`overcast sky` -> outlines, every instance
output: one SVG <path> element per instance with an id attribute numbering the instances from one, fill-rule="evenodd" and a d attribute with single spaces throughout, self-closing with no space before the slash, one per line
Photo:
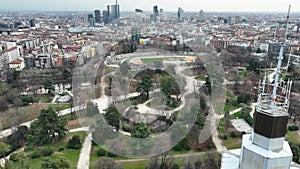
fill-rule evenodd
<path id="1" fill-rule="evenodd" d="M 300 12 L 300 0 L 119 0 L 121 10 L 132 11 L 137 8 L 142 9 L 146 11 L 151 11 L 153 5 L 158 5 L 159 8 L 162 8 L 166 11 L 177 11 L 178 7 L 182 7 L 186 11 L 199 11 L 202 9 L 205 11 L 239 11 L 243 12 L 252 11 L 279 11 L 283 12 L 287 11 L 289 3 L 292 5 L 292 12 Z M 101 10 L 106 9 L 106 5 L 115 3 L 115 0 L 1 0 L 0 5 L 0 10 L 66 10 L 70 11 L 78 10 L 91 11 L 97 8 Z"/>

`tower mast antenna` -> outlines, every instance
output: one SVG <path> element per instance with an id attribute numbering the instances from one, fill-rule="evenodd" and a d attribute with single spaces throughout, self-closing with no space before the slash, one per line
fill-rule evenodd
<path id="1" fill-rule="evenodd" d="M 288 13 L 286 23 L 286 28 L 285 37 L 285 41 L 289 40 L 288 39 L 288 25 L 290 24 L 288 24 L 290 16 L 291 5 L 289 5 Z"/>
<path id="2" fill-rule="evenodd" d="M 280 50 L 280 54 L 279 54 L 277 67 L 275 76 L 275 80 L 274 85 L 272 97 L 271 108 L 274 108 L 276 105 L 277 91 L 279 79 L 279 77 L 281 70 L 280 71 L 281 67 L 281 66 L 283 58 L 283 46 L 281 46 Z"/>
<path id="3" fill-rule="evenodd" d="M 289 5 L 288 16 L 287 14 L 286 28 L 286 33 L 285 37 L 286 39 L 284 40 L 290 44 L 291 44 L 291 41 L 288 41 L 288 23 L 290 16 L 291 5 Z M 290 64 L 291 54 L 292 54 L 290 49 L 288 61 L 286 68 L 286 75 L 288 73 L 288 69 Z"/>

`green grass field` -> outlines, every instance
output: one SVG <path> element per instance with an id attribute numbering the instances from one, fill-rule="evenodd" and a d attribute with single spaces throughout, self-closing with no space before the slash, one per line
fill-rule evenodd
<path id="1" fill-rule="evenodd" d="M 195 77 L 196 80 L 204 82 L 206 81 L 206 76 L 199 76 Z"/>
<path id="2" fill-rule="evenodd" d="M 241 147 L 241 139 L 242 138 L 238 137 L 233 138 L 228 135 L 226 141 L 224 138 L 223 141 L 224 145 L 228 150 L 232 149 L 236 149 Z"/>
<path id="3" fill-rule="evenodd" d="M 242 119 L 243 117 L 241 113 L 242 112 L 238 112 L 232 115 L 231 116 L 232 119 Z"/>
<path id="4" fill-rule="evenodd" d="M 76 169 L 78 160 L 79 160 L 80 149 L 75 149 L 77 150 L 66 148 L 66 144 L 68 140 L 72 138 L 72 136 L 77 135 L 80 137 L 81 142 L 83 142 L 86 135 L 86 133 L 84 132 L 76 132 L 72 133 L 68 133 L 65 138 L 58 142 L 54 144 L 51 144 L 39 147 L 37 148 L 46 148 L 46 147 L 51 149 L 55 152 L 52 155 L 48 156 L 49 158 L 54 160 L 57 159 L 57 155 L 61 155 L 66 157 L 70 162 L 71 166 L 70 168 L 72 169 Z M 44 157 L 40 157 L 35 159 L 30 159 L 32 158 L 28 157 L 28 162 L 31 169 L 40 169 L 41 167 L 41 162 L 42 162 Z M 13 168 L 17 168 L 19 164 L 18 162 L 12 162 Z M 60 148 L 64 146 L 64 150 L 60 151 L 57 150 Z M 32 152 L 25 153 L 28 155 Z"/>
<path id="5" fill-rule="evenodd" d="M 126 169 L 144 169 L 146 167 L 147 163 L 147 161 L 139 161 L 137 162 L 127 162 L 121 163 L 124 167 Z"/>
<path id="6" fill-rule="evenodd" d="M 144 63 L 147 64 L 155 62 L 161 62 L 162 63 L 165 58 L 141 58 L 143 59 L 139 59 Z M 180 61 L 186 61 L 182 58 L 180 58 Z"/>
<path id="7" fill-rule="evenodd" d="M 242 141 L 241 137 L 238 136 L 233 138 L 233 137 L 230 136 L 230 132 L 228 131 L 226 131 L 225 126 L 225 120 L 223 117 L 222 120 L 221 118 L 219 122 L 218 131 L 219 135 L 226 135 L 227 137 L 226 139 L 222 139 L 223 143 L 226 148 L 230 150 L 230 149 L 234 149 L 242 147 L 241 146 L 241 139 Z"/>
<path id="8" fill-rule="evenodd" d="M 58 110 L 59 111 L 70 108 L 70 104 L 66 103 L 67 104 L 50 104 L 49 103 L 48 108 L 52 108 L 54 110 Z"/>
<path id="9" fill-rule="evenodd" d="M 140 60 L 142 61 L 142 62 L 146 64 L 156 62 L 163 62 L 164 58 L 144 58 Z"/>
<path id="10" fill-rule="evenodd" d="M 300 137 L 298 133 L 296 132 L 298 131 L 287 131 L 286 138 L 287 141 L 295 144 L 299 144 L 300 142 Z"/>

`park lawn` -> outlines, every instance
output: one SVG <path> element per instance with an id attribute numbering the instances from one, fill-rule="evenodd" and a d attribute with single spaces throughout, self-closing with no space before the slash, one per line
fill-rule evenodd
<path id="1" fill-rule="evenodd" d="M 242 139 L 238 136 L 233 138 L 233 137 L 230 136 L 230 132 L 226 131 L 225 128 L 225 119 L 223 118 L 221 118 L 219 122 L 218 131 L 219 135 L 223 135 L 225 134 L 227 135 L 227 139 L 222 139 L 224 146 L 228 149 L 234 149 L 239 148 L 241 147 L 241 143 Z"/>
<path id="2" fill-rule="evenodd" d="M 173 162 L 179 166 L 179 167 L 183 167 L 187 160 L 191 160 L 192 159 L 197 161 L 199 160 L 203 161 L 206 157 L 206 156 L 205 152 L 204 154 L 199 154 L 191 156 L 183 157 L 175 157 L 175 162 Z M 144 161 L 130 162 L 121 162 L 125 169 L 144 169 L 146 167 L 147 163 L 150 160 L 142 160 Z M 221 160 L 221 154 L 218 153 L 214 155 L 217 162 Z"/>
<path id="3" fill-rule="evenodd" d="M 164 59 L 165 58 L 143 58 L 139 60 L 143 61 L 142 62 L 146 64 L 156 62 L 161 62 L 162 63 Z"/>
<path id="4" fill-rule="evenodd" d="M 144 169 L 146 167 L 147 163 L 147 161 L 138 161 L 136 162 L 127 162 L 121 163 L 124 167 L 126 169 Z"/>
<path id="5" fill-rule="evenodd" d="M 58 110 L 59 111 L 70 108 L 71 107 L 70 104 L 66 103 L 62 103 L 64 104 L 50 104 L 49 103 L 48 108 L 52 108 L 54 110 Z"/>
<path id="6" fill-rule="evenodd" d="M 229 98 L 233 99 L 237 97 L 235 96 L 227 89 L 226 92 L 226 97 Z"/>
<path id="7" fill-rule="evenodd" d="M 94 145 L 92 144 L 91 152 L 90 157 L 90 168 L 93 168 L 94 164 L 100 157 L 98 157 L 96 153 L 98 149 L 99 151 L 100 147 L 99 145 Z"/>
<path id="8" fill-rule="evenodd" d="M 287 141 L 295 144 L 299 144 L 300 142 L 300 137 L 297 131 L 287 131 L 286 138 Z"/>
<path id="9" fill-rule="evenodd" d="M 16 108 L 12 107 L 7 110 L 5 115 L 2 116 L 2 128 L 5 129 L 6 129 L 12 126 L 14 120 L 18 120 L 19 123 L 22 123 L 36 119 L 39 115 L 42 108 L 46 109 L 48 107 L 52 107 L 54 111 L 55 109 L 56 111 L 56 104 L 50 104 L 37 103 L 33 104 L 18 108 L 18 111 Z M 70 105 L 68 104 L 59 104 L 59 110 L 70 108 Z"/>
<path id="10" fill-rule="evenodd" d="M 176 151 L 172 149 L 170 151 L 173 155 L 177 155 L 188 154 L 190 152 L 192 152 L 184 149 L 180 151 Z"/>
<path id="11" fill-rule="evenodd" d="M 47 94 L 44 95 L 41 95 L 39 99 L 39 102 L 44 103 L 48 103 L 52 101 L 53 98 L 54 97 Z"/>
<path id="12" fill-rule="evenodd" d="M 247 73 L 247 70 L 242 70 L 238 72 L 240 73 L 239 74 L 241 78 L 245 78 Z"/>
<path id="13" fill-rule="evenodd" d="M 77 168 L 77 164 L 79 159 L 80 149 L 78 150 L 68 149 L 66 147 L 63 151 L 59 152 L 55 152 L 53 155 L 49 156 L 49 158 L 55 160 L 57 159 L 57 155 L 61 155 L 66 157 L 70 162 L 70 169 L 75 169 Z M 41 168 L 41 164 L 43 160 L 44 157 L 42 157 L 35 159 L 30 159 L 29 157 L 29 165 L 31 168 L 32 169 L 39 169 Z"/>
<path id="14" fill-rule="evenodd" d="M 231 115 L 231 118 L 234 119 L 243 119 L 242 113 L 241 112 L 237 112 L 237 113 Z"/>
<path id="15" fill-rule="evenodd" d="M 46 106 L 48 105 L 39 103 L 37 104 L 33 104 L 22 107 L 20 107 L 17 109 L 14 107 L 9 108 L 6 112 L 2 117 L 2 125 L 3 129 L 5 129 L 11 127 L 12 123 L 14 120 L 18 120 L 19 123 L 21 123 L 33 120 L 37 118 L 40 113 L 40 110 Z"/>
<path id="16" fill-rule="evenodd" d="M 97 153 L 97 149 L 98 151 L 101 147 L 98 145 L 96 145 L 92 144 L 92 147 L 90 157 L 90 168 L 94 168 L 93 167 L 97 160 L 99 160 L 99 158 L 104 157 L 108 157 L 107 154 L 108 153 L 107 151 L 105 156 L 98 157 L 96 153 Z M 129 159 L 128 157 L 118 156 L 113 158 L 113 159 L 117 161 L 120 160 L 125 160 Z"/>
<path id="17" fill-rule="evenodd" d="M 195 79 L 199 81 L 206 82 L 206 80 L 207 76 L 200 76 L 202 75 L 195 77 Z"/>
<path id="18" fill-rule="evenodd" d="M 234 110 L 238 108 L 237 106 L 233 106 L 231 105 L 225 104 L 224 109 L 224 115 L 225 113 L 225 112 L 229 112 Z"/>
<path id="19" fill-rule="evenodd" d="M 66 144 L 70 138 L 71 139 L 74 135 L 78 135 L 80 138 L 82 144 L 85 138 L 86 134 L 86 133 L 82 131 L 82 132 L 67 133 L 66 137 L 63 139 L 54 144 L 50 144 L 39 147 L 40 148 L 47 147 L 53 150 L 53 154 L 49 156 L 47 156 L 51 159 L 57 159 L 57 155 L 61 155 L 66 157 L 70 162 L 71 166 L 70 168 L 72 169 L 76 169 L 78 160 L 79 160 L 80 149 L 70 149 L 66 148 Z M 28 157 L 28 162 L 31 169 L 40 169 L 41 167 L 41 163 L 45 157 L 41 157 L 34 159 Z M 17 168 L 19 163 L 20 162 L 15 162 L 11 164 L 13 164 L 14 168 Z M 60 151 L 57 150 L 60 148 L 64 146 L 64 150 Z M 32 152 L 29 152 L 25 154 L 29 154 Z"/>
<path id="20" fill-rule="evenodd" d="M 232 149 L 236 149 L 241 147 L 241 145 L 242 139 L 239 137 L 238 136 L 234 138 L 232 137 L 228 134 L 227 133 L 227 137 L 226 141 L 225 139 L 222 139 L 223 142 L 225 147 L 229 150 Z"/>

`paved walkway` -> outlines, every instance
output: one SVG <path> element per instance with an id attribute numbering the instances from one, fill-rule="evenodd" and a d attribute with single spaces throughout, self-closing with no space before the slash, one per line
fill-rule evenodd
<path id="1" fill-rule="evenodd" d="M 90 132 L 85 139 L 82 145 L 82 146 L 79 158 L 77 165 L 77 169 L 87 169 L 89 168 L 90 156 L 92 140 L 92 135 Z"/>
<path id="2" fill-rule="evenodd" d="M 197 156 L 206 155 L 204 154 L 208 152 L 191 152 L 193 153 L 184 154 L 174 155 L 171 157 L 178 158 L 189 157 L 193 157 Z M 120 160 L 116 160 L 117 163 L 121 163 L 132 162 L 147 161 L 151 159 L 150 157 L 148 158 L 142 158 L 132 159 Z"/>

